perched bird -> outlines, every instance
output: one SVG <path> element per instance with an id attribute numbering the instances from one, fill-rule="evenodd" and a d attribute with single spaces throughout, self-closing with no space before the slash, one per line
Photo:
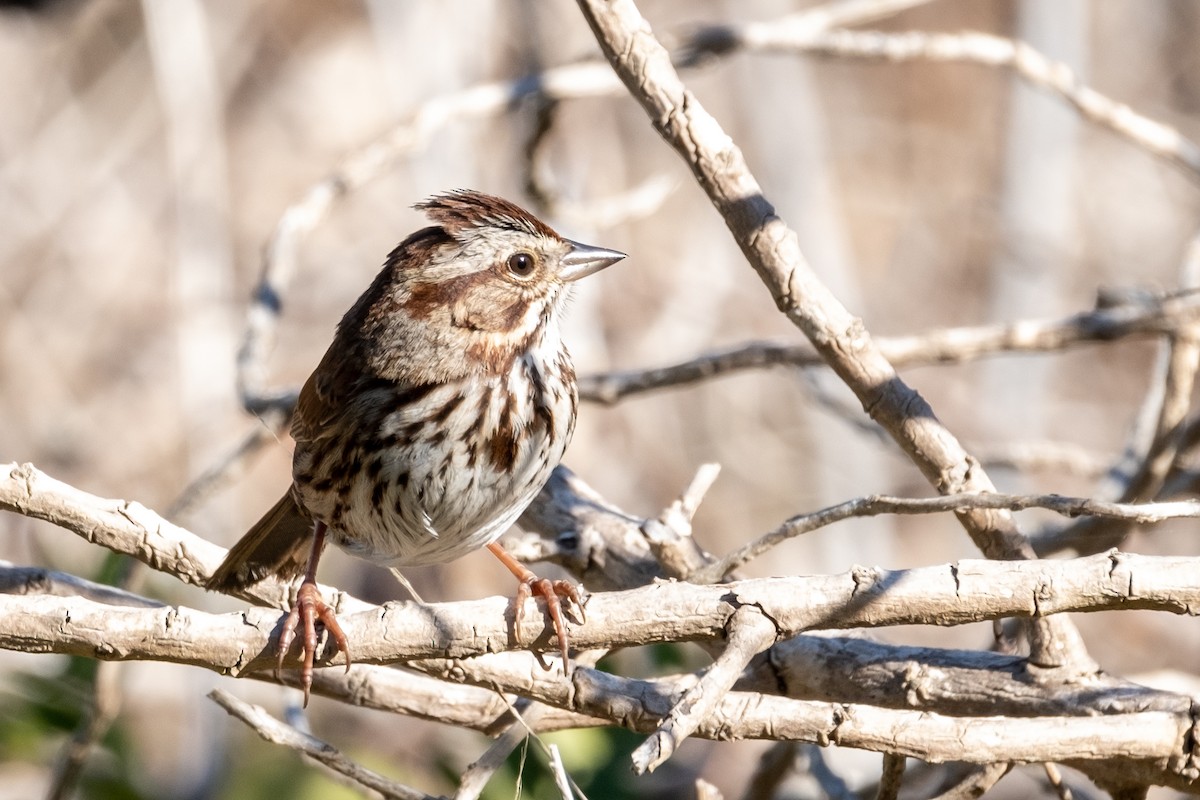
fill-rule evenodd
<path id="1" fill-rule="evenodd" d="M 581 607 L 575 587 L 568 582 L 539 579 L 495 543 L 531 502 L 561 459 L 574 430 L 577 409 L 576 374 L 558 327 L 572 283 L 623 259 L 625 254 L 568 240 L 528 212 L 503 199 L 472 191 L 453 191 L 417 204 L 435 224 L 413 233 L 391 252 L 372 284 L 343 317 L 331 345 L 300 393 L 290 430 L 295 442 L 291 488 L 237 543 L 206 585 L 217 592 L 244 588 L 268 576 L 303 578 L 279 643 L 280 666 L 298 627 L 303 633 L 302 685 L 308 702 L 320 620 L 349 663 L 349 643 L 315 584 L 317 564 L 327 537 L 352 555 L 389 568 L 446 562 L 485 545 L 518 577 L 515 629 L 519 631 L 523 602 L 531 593 L 545 597 L 566 666 L 567 644 L 560 597 Z"/>

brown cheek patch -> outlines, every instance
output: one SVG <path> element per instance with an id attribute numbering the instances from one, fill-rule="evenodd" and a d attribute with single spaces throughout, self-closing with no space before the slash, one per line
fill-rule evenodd
<path id="1" fill-rule="evenodd" d="M 472 273 L 443 281 L 414 284 L 402 306 L 415 319 L 428 319 L 436 309 L 454 305 L 456 300 L 468 293 L 474 285 L 486 279 L 486 275 L 479 273 Z"/>
<path id="2" fill-rule="evenodd" d="M 452 316 L 455 325 L 473 330 L 501 334 L 506 334 L 518 328 L 529 308 L 530 301 L 519 296 L 514 297 L 505 291 L 496 291 L 494 287 L 482 285 L 471 287 L 455 301 Z"/>
<path id="3" fill-rule="evenodd" d="M 490 329 L 499 332 L 509 332 L 518 328 L 528 311 L 530 303 L 527 299 L 520 297 L 515 297 L 506 305 L 494 306 L 490 315 L 495 326 Z"/>

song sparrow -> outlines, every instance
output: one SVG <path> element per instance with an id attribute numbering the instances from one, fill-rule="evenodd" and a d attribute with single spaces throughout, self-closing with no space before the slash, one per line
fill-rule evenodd
<path id="1" fill-rule="evenodd" d="M 494 542 L 532 501 L 562 457 L 574 429 L 577 406 L 574 368 L 558 328 L 570 283 L 621 260 L 624 254 L 567 240 L 532 215 L 506 200 L 468 190 L 437 195 L 418 205 L 436 224 L 411 235 L 391 253 L 373 283 L 341 320 L 333 342 L 300 393 L 291 428 L 295 444 L 292 487 L 235 545 L 206 585 L 219 592 L 246 587 L 271 574 L 284 578 L 304 577 L 278 643 L 280 666 L 299 626 L 303 633 L 302 684 L 307 704 L 317 641 L 315 623 L 320 620 L 349 664 L 348 641 L 315 584 L 315 571 L 327 536 L 352 555 L 389 567 L 442 563 L 486 545 L 519 579 L 513 631 L 519 631 L 522 608 L 530 593 L 545 597 L 566 666 L 567 636 L 561 615 L 560 596 L 582 608 L 572 583 L 539 579 Z"/>

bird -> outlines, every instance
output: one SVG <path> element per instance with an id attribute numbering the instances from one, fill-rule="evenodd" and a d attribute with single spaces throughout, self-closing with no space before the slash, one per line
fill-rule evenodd
<path id="1" fill-rule="evenodd" d="M 301 581 L 277 645 L 277 672 L 298 631 L 302 634 L 301 687 L 308 705 L 320 622 L 350 666 L 350 644 L 315 582 L 318 563 L 327 539 L 354 556 L 387 568 L 443 563 L 487 546 L 518 579 L 513 634 L 519 631 L 524 602 L 531 594 L 544 597 L 567 669 L 568 639 L 562 616 L 563 601 L 583 612 L 578 589 L 569 581 L 540 579 L 496 542 L 530 504 L 562 458 L 574 431 L 578 405 L 575 371 L 559 327 L 573 284 L 625 258 L 625 253 L 568 240 L 531 213 L 505 199 L 469 189 L 440 193 L 414 205 L 434 223 L 409 235 L 387 257 L 375 279 L 342 318 L 327 351 L 299 393 L 289 428 L 295 443 L 290 488 L 230 550 L 205 587 L 225 593 L 244 589 L 268 577 Z"/>

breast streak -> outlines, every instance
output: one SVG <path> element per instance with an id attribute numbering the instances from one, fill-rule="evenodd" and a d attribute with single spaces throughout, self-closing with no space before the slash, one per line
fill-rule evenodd
<path id="1" fill-rule="evenodd" d="M 492 542 L 506 531 L 536 495 L 563 454 L 573 429 L 573 414 L 550 413 L 556 404 L 573 412 L 562 368 L 571 369 L 560 359 L 543 371 L 529 358 L 517 359 L 506 374 L 471 377 L 468 382 L 442 385 L 425 396 L 418 407 L 395 410 L 382 419 L 382 433 L 408 442 L 408 448 L 392 448 L 364 459 L 366 465 L 333 535 L 336 541 L 350 553 L 385 566 L 407 566 L 446 562 Z"/>

